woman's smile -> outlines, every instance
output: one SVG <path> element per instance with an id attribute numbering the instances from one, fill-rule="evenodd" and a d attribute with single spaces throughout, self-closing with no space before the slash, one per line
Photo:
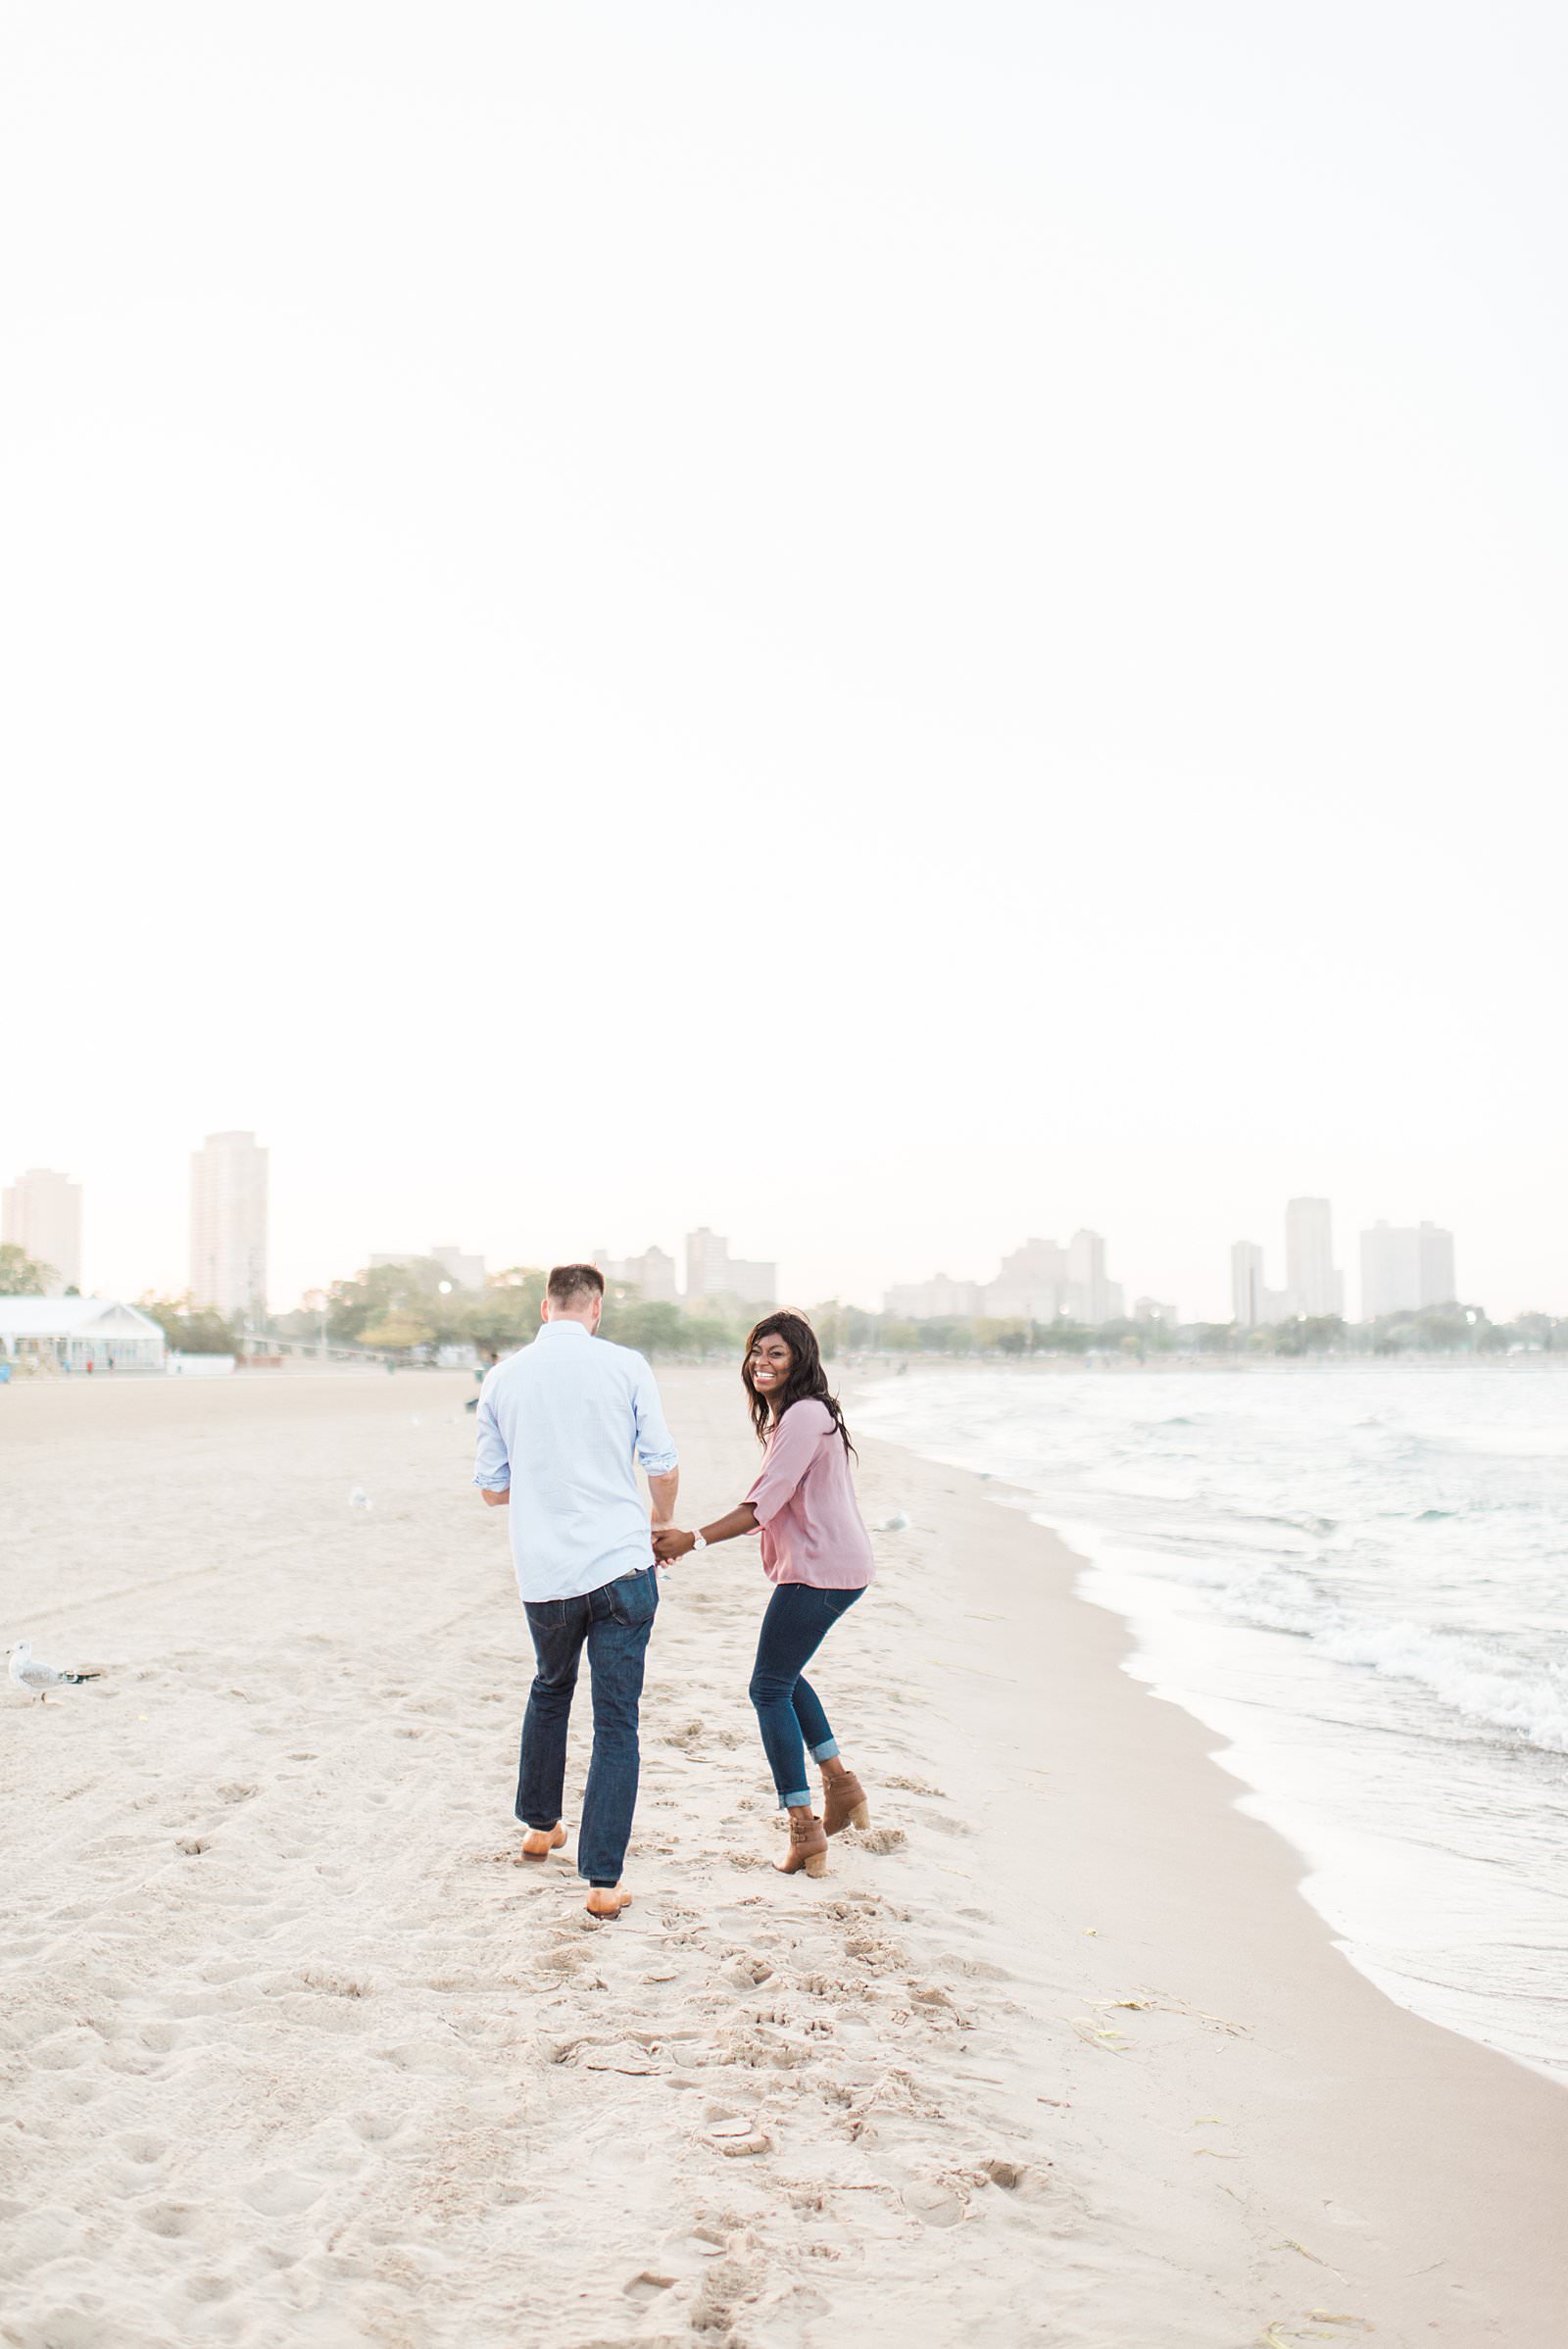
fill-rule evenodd
<path id="1" fill-rule="evenodd" d="M 770 1338 L 761 1342 L 753 1351 L 748 1362 L 748 1372 L 754 1393 L 770 1394 L 783 1386 L 787 1380 L 793 1363 L 793 1352 L 782 1340 Z"/>

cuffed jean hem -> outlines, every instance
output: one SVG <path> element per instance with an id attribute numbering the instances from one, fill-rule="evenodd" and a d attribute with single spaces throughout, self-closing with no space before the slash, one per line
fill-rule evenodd
<path id="1" fill-rule="evenodd" d="M 811 1798 L 808 1790 L 804 1789 L 779 1795 L 778 1806 L 781 1810 L 796 1807 L 809 1807 Z"/>
<path id="2" fill-rule="evenodd" d="M 837 1757 L 839 1753 L 839 1746 L 836 1738 L 830 1737 L 824 1741 L 808 1748 L 811 1758 L 818 1762 Z"/>

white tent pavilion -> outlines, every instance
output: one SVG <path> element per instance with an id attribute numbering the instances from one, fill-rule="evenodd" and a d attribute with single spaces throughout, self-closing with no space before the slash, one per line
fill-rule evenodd
<path id="1" fill-rule="evenodd" d="M 167 1346 L 161 1327 L 138 1308 L 119 1301 L 95 1297 L 0 1297 L 0 1354 L 13 1361 L 31 1356 L 67 1371 L 164 1371 Z"/>

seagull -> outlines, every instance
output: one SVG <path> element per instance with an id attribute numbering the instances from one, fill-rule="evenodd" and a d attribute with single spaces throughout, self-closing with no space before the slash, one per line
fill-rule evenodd
<path id="1" fill-rule="evenodd" d="M 877 1532 L 882 1533 L 901 1532 L 909 1529 L 910 1519 L 902 1511 L 896 1511 L 872 1529 Z"/>
<path id="2" fill-rule="evenodd" d="M 104 1676 L 98 1671 L 82 1673 L 62 1671 L 46 1663 L 32 1659 L 29 1642 L 22 1641 L 8 1651 L 10 1678 L 21 1689 L 46 1703 L 46 1689 L 81 1684 Z"/>

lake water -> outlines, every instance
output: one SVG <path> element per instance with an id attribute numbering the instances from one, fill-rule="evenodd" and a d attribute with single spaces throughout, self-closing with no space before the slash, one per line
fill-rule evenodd
<path id="1" fill-rule="evenodd" d="M 1223 1735 L 1222 1762 L 1250 1789 L 1244 1803 L 1286 1835 L 1310 1863 L 1303 1889 L 1354 1963 L 1402 2004 L 1568 2081 L 1568 1377 L 1551 1370 L 1308 1366 L 1250 1371 L 1067 1371 L 1020 1367 L 911 1368 L 858 1396 L 854 1424 L 925 1454 L 1004 1480 L 1088 1561 L 1079 1589 L 1128 1621 L 1137 1641 L 1128 1669 Z"/>

